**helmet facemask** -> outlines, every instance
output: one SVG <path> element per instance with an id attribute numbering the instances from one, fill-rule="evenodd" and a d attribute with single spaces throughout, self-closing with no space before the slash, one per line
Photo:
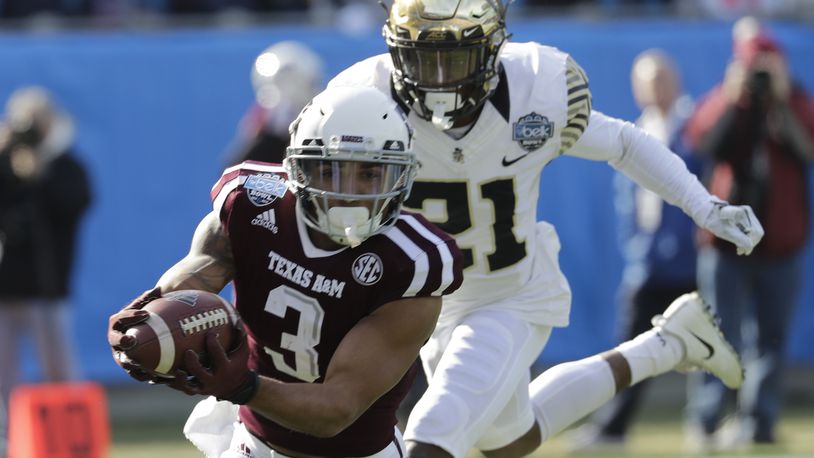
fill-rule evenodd
<path id="1" fill-rule="evenodd" d="M 498 85 L 498 55 L 506 40 L 504 8 L 490 0 L 460 0 L 455 7 L 443 12 L 443 6 L 430 7 L 421 2 L 395 0 L 383 31 L 394 65 L 394 86 L 399 96 L 416 111 L 417 115 L 444 130 L 450 128 L 456 120 L 478 110 Z"/>
<path id="2" fill-rule="evenodd" d="M 357 246 L 364 240 L 394 224 L 414 174 L 414 163 L 401 158 L 390 160 L 367 153 L 349 150 L 325 148 L 321 151 L 298 150 L 290 151 L 285 161 L 286 166 L 294 180 L 306 224 L 327 235 L 336 242 L 344 245 Z"/>

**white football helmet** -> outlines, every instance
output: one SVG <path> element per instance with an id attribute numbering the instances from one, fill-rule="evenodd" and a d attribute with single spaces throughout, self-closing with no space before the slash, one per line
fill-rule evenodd
<path id="1" fill-rule="evenodd" d="M 291 125 L 292 140 L 283 163 L 289 178 L 289 185 L 298 198 L 297 204 L 308 226 L 325 234 L 339 244 L 356 246 L 369 237 L 394 224 L 409 193 L 415 176 L 417 162 L 412 149 L 412 131 L 403 113 L 389 96 L 373 88 L 365 87 L 332 87 L 317 95 Z"/>
<path id="2" fill-rule="evenodd" d="M 256 58 L 252 67 L 251 79 L 257 102 L 260 106 L 268 110 L 280 109 L 293 111 L 292 116 L 300 111 L 323 86 L 323 63 L 321 58 L 314 52 L 304 45 L 294 41 L 282 41 L 263 50 Z"/>
<path id="3" fill-rule="evenodd" d="M 443 130 L 450 128 L 457 118 L 470 114 L 479 108 L 497 87 L 499 66 L 498 55 L 508 36 L 505 27 L 506 8 L 500 0 L 394 0 L 383 28 L 383 34 L 394 64 L 393 84 L 399 97 L 421 117 Z"/>

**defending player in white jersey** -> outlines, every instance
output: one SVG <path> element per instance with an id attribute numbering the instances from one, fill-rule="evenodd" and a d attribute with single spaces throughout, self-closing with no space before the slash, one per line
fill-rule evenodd
<path id="1" fill-rule="evenodd" d="M 566 53 L 535 43 L 507 43 L 504 5 L 496 0 L 394 0 L 383 31 L 390 52 L 361 61 L 338 75 L 328 86 L 368 85 L 392 95 L 408 113 L 416 134 L 415 150 L 421 168 L 406 206 L 418 210 L 455 238 L 464 255 L 466 268 L 463 286 L 445 299 L 439 326 L 421 353 L 430 386 L 411 414 L 405 436 L 411 456 L 464 456 L 473 445 L 489 456 L 522 456 L 629 385 L 678 367 L 696 366 L 714 373 L 732 387 L 741 384 L 742 372 L 736 355 L 721 335 L 698 295 L 682 296 L 656 321 L 654 329 L 606 353 L 553 368 L 529 385 L 529 368 L 544 348 L 553 327 L 567 326 L 572 292 L 558 265 L 559 239 L 551 224 L 536 221 L 540 171 L 561 154 L 604 161 L 689 214 L 698 225 L 737 245 L 740 254 L 749 254 L 764 232 L 748 206 L 733 206 L 709 194 L 675 154 L 634 125 L 592 110 L 588 79 L 578 64 Z"/>

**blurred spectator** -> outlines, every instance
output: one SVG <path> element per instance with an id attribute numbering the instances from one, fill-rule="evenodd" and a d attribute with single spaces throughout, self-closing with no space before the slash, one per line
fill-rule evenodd
<path id="1" fill-rule="evenodd" d="M 322 59 L 304 44 L 292 41 L 282 41 L 264 50 L 257 56 L 252 67 L 251 80 L 255 95 L 255 101 L 241 122 L 238 132 L 238 137 L 227 160 L 228 164 L 236 164 L 248 160 L 280 163 L 285 155 L 285 150 L 290 141 L 289 126 L 312 97 L 323 88 L 324 71 Z"/>
<path id="2" fill-rule="evenodd" d="M 88 178 L 82 165 L 74 158 L 72 148 L 74 133 L 71 119 L 53 105 L 48 94 L 40 87 L 27 87 L 14 92 L 8 101 L 5 122 L 0 129 L 0 391 L 2 401 L 6 406 L 11 391 L 18 380 L 18 355 L 22 337 L 30 333 L 39 351 L 43 378 L 52 381 L 73 379 L 78 375 L 69 326 L 69 286 L 79 222 L 91 200 Z M 0 436 L 6 436 L 3 426 Z"/>
<path id="3" fill-rule="evenodd" d="M 739 257 L 727 246 L 713 239 L 699 252 L 698 279 L 702 293 L 716 308 L 722 319 L 722 330 L 744 356 L 747 379 L 739 393 L 735 415 L 712 441 L 731 393 L 713 379 L 693 380 L 689 397 L 688 424 L 692 442 L 726 447 L 776 442 L 776 426 L 781 408 L 786 339 L 802 280 L 801 253 L 809 233 L 808 166 L 814 159 L 814 104 L 808 94 L 790 78 L 786 60 L 778 43 L 765 31 L 740 21 L 734 29 L 734 56 L 726 71 L 723 82 L 706 95 L 688 123 L 687 140 L 709 159 L 708 186 L 712 192 L 734 204 L 750 204 L 765 227 L 765 237 L 750 257 Z"/>
<path id="4" fill-rule="evenodd" d="M 382 22 L 385 15 L 384 10 L 374 3 L 366 0 L 352 0 L 346 2 L 337 9 L 335 13 L 334 23 L 336 28 L 340 31 L 348 35 L 364 36 L 370 34 L 380 31 Z"/>
<path id="5" fill-rule="evenodd" d="M 88 14 L 91 10 L 91 5 L 93 0 L 2 0 L 0 3 L 0 15 L 5 18 L 21 18 L 43 13 L 48 13 L 60 15 L 77 15 Z"/>
<path id="6" fill-rule="evenodd" d="M 309 7 L 309 2 L 302 0 L 165 0 L 168 12 L 176 14 L 195 13 L 195 14 L 216 12 L 224 10 L 237 8 L 260 12 L 307 11 Z"/>
<path id="7" fill-rule="evenodd" d="M 141 7 L 150 10 L 173 14 L 203 14 L 214 13 L 229 9 L 242 9 L 259 12 L 308 11 L 310 2 L 305 0 L 137 0 Z"/>
<path id="8" fill-rule="evenodd" d="M 774 16 L 791 15 L 796 11 L 802 8 L 804 2 L 797 0 L 695 0 L 702 12 L 708 15 L 722 19 L 731 19 L 746 15 Z"/>
<path id="9" fill-rule="evenodd" d="M 311 1 L 305 0 L 255 0 L 257 5 L 257 9 L 261 11 L 277 12 L 278 11 L 305 11 L 309 9 Z"/>
<path id="10" fill-rule="evenodd" d="M 654 9 L 662 10 L 673 3 L 673 0 L 522 0 L 521 4 L 534 7 L 569 8 L 580 6 L 592 6 L 597 7 L 604 12 L 615 12 L 621 9 L 638 8 L 644 11 L 650 9 Z"/>
<path id="11" fill-rule="evenodd" d="M 663 312 L 677 296 L 696 290 L 696 273 L 695 226 L 691 219 L 677 207 L 667 204 L 656 194 L 638 186 L 622 174 L 617 174 L 613 180 L 616 193 L 615 204 L 619 221 L 619 239 L 625 265 L 618 297 L 620 304 L 619 334 L 620 342 L 628 340 L 651 328 L 652 317 Z M 660 50 L 650 49 L 637 56 L 632 67 L 631 76 L 632 93 L 642 113 L 635 123 L 681 155 L 691 172 L 698 174 L 701 168 L 699 163 L 680 146 L 680 132 L 692 112 L 693 106 L 690 96 L 682 95 L 679 72 L 671 58 Z M 573 449 L 583 451 L 624 445 L 629 427 L 648 382 L 642 382 L 622 392 L 571 436 Z"/>

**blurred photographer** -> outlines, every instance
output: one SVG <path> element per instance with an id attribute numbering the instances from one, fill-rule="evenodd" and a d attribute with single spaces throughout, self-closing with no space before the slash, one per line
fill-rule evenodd
<path id="1" fill-rule="evenodd" d="M 814 160 L 814 104 L 808 94 L 791 79 L 785 57 L 778 43 L 753 20 L 740 20 L 734 31 L 734 55 L 721 84 L 706 95 L 689 121 L 686 141 L 708 160 L 707 184 L 710 191 L 734 204 L 751 206 L 765 227 L 765 237 L 750 257 L 738 257 L 734 251 L 709 237 L 699 253 L 698 280 L 702 294 L 716 307 L 722 321 L 722 331 L 744 357 L 746 380 L 738 395 L 737 412 L 716 434 L 726 403 L 734 395 L 710 377 L 691 381 L 688 414 L 693 443 L 725 448 L 739 448 L 756 443 L 773 443 L 777 441 L 776 426 L 781 408 L 786 339 L 803 277 L 801 256 L 809 231 L 808 167 Z"/>
<path id="2" fill-rule="evenodd" d="M 7 405 L 9 395 L 18 379 L 18 355 L 23 334 L 29 334 L 38 347 L 43 378 L 50 381 L 74 379 L 77 365 L 74 361 L 68 323 L 69 313 L 67 301 L 78 225 L 91 200 L 89 182 L 83 167 L 72 155 L 74 131 L 70 118 L 53 105 L 47 92 L 40 87 L 27 87 L 15 91 L 7 102 L 5 118 L 0 125 L 0 392 L 3 404 Z M 5 419 L 0 416 L 0 440 L 5 434 Z"/>

